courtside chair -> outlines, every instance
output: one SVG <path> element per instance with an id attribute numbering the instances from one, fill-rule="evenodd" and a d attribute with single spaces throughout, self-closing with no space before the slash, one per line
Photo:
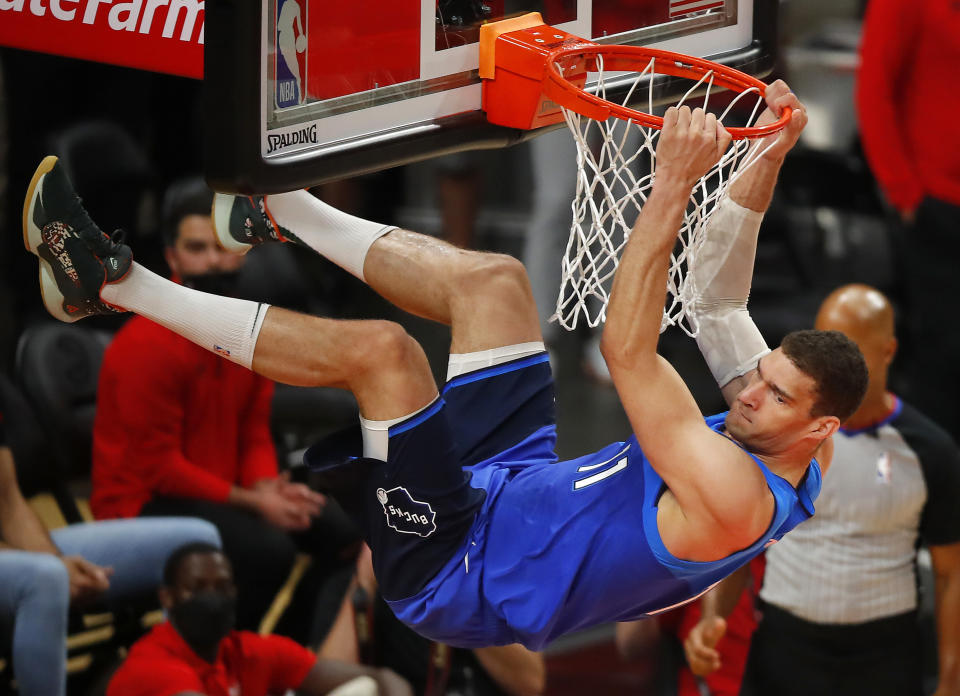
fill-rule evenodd
<path id="1" fill-rule="evenodd" d="M 15 362 L 19 386 L 33 408 L 50 445 L 53 459 L 49 480 L 67 483 L 73 493 L 65 498 L 58 492 L 57 502 L 63 510 L 68 523 L 84 521 L 74 501 L 77 493 L 88 498 L 91 466 L 92 432 L 95 414 L 99 371 L 110 334 L 79 326 L 50 322 L 29 327 L 22 335 L 18 344 Z"/>
<path id="2" fill-rule="evenodd" d="M 0 397 L 5 405 L 5 425 L 17 470 L 17 477 L 24 495 L 49 529 L 65 525 L 71 517 L 79 516 L 78 508 L 68 485 L 67 478 L 61 475 L 61 468 L 50 438 L 23 392 L 8 378 L 0 373 Z M 120 648 L 131 644 L 144 631 L 141 620 L 144 608 L 135 606 L 112 615 L 105 605 L 94 603 L 72 611 L 69 618 L 66 659 L 70 688 L 98 680 L 101 674 L 116 664 Z M 0 629 L 0 696 L 14 693 L 11 683 L 13 679 L 10 656 L 12 624 L 5 623 Z"/>

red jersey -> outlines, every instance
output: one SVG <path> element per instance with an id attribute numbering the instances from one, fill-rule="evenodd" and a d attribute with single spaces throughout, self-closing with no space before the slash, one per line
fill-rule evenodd
<path id="1" fill-rule="evenodd" d="M 748 656 L 752 635 L 757 627 L 755 600 L 762 582 L 765 565 L 765 556 L 761 555 L 750 561 L 751 582 L 741 595 L 737 605 L 727 618 L 727 630 L 717 645 L 721 658 L 721 667 L 705 679 L 711 696 L 735 696 L 739 695 Z M 685 605 L 677 632 L 680 642 L 684 641 L 701 617 L 700 601 Z M 699 696 L 701 692 L 694 675 L 688 667 L 684 666 L 679 670 L 677 696 Z"/>
<path id="2" fill-rule="evenodd" d="M 137 516 L 143 504 L 156 495 L 197 498 L 220 502 L 228 499 L 231 485 L 246 487 L 261 479 L 277 477 L 278 469 L 268 422 L 274 383 L 195 345 L 145 318 L 134 317 L 118 332 L 105 354 L 99 378 L 98 399 L 93 437 L 92 510 L 97 519 Z"/>
<path id="3" fill-rule="evenodd" d="M 263 636 L 244 631 L 233 631 L 221 641 L 216 662 L 212 665 L 195 654 L 169 622 L 163 622 L 134 644 L 126 660 L 110 681 L 106 696 L 170 696 L 183 692 L 198 692 L 210 696 L 278 696 L 301 685 L 317 660 L 312 653 L 288 638 L 273 635 Z"/>
<path id="4" fill-rule="evenodd" d="M 857 102 L 862 140 L 867 158 L 889 201 L 900 210 L 913 209 L 926 194 L 954 205 L 960 205 L 960 138 L 954 122 L 960 107 L 960 91 L 955 89 L 955 71 L 960 62 L 960 4 L 953 0 L 870 0 L 864 22 L 857 92 Z"/>

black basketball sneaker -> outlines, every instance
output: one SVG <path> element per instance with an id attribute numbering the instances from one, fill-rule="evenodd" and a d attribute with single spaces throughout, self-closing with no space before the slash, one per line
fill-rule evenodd
<path id="1" fill-rule="evenodd" d="M 109 314 L 125 311 L 100 299 L 100 291 L 105 284 L 121 280 L 131 270 L 132 254 L 129 247 L 103 233 L 88 215 L 56 157 L 48 156 L 41 162 L 29 185 L 23 209 L 23 235 L 25 247 L 39 258 L 39 278 L 44 304 L 51 314 L 62 321 L 72 322 L 93 314 Z"/>
<path id="2" fill-rule="evenodd" d="M 253 246 L 270 242 L 297 241 L 289 231 L 276 223 L 266 205 L 265 196 L 239 196 L 217 193 L 214 199 L 212 214 L 218 242 L 225 250 L 237 253 L 245 253 Z"/>

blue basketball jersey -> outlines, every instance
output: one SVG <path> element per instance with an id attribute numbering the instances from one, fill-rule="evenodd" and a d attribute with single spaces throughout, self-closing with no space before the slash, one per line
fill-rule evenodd
<path id="1" fill-rule="evenodd" d="M 761 552 L 763 548 L 812 515 L 821 482 L 820 466 L 813 460 L 804 479 L 796 489 L 753 456 L 775 498 L 775 514 L 767 532 L 747 548 L 715 562 L 692 562 L 675 558 L 665 548 L 657 528 L 657 503 L 666 486 L 644 455 L 634 437 L 580 458 L 559 462 L 554 452 L 555 428 L 548 425 L 502 453 L 467 468 L 473 474 L 471 485 L 486 490 L 486 499 L 458 553 L 413 597 L 389 602 L 397 616 L 427 638 L 466 648 L 519 642 L 536 651 L 562 634 L 600 623 L 639 619 L 692 600 Z M 708 425 L 718 432 L 724 424 L 725 413 L 705 419 Z"/>

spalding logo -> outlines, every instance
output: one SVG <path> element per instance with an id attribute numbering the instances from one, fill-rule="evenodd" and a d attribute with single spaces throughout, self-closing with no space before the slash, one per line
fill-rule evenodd
<path id="1" fill-rule="evenodd" d="M 386 516 L 388 525 L 399 533 L 414 534 L 426 538 L 436 531 L 435 519 L 436 515 L 429 504 L 414 500 L 406 489 L 402 487 L 397 487 L 387 491 L 381 488 L 377 489 L 376 494 Z"/>

